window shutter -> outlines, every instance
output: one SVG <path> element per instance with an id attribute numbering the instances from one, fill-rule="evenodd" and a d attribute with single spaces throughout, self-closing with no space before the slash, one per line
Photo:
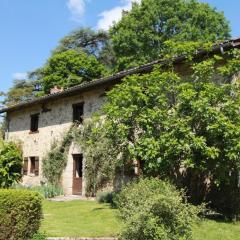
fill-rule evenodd
<path id="1" fill-rule="evenodd" d="M 27 175 L 28 173 L 28 158 L 26 157 L 24 158 L 23 171 L 23 175 Z"/>
<path id="2" fill-rule="evenodd" d="M 39 157 L 35 157 L 35 176 L 38 176 L 39 174 Z"/>

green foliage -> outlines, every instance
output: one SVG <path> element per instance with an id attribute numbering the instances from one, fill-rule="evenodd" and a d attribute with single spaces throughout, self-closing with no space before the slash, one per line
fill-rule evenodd
<path id="1" fill-rule="evenodd" d="M 22 172 L 22 152 L 19 146 L 12 142 L 4 142 L 0 140 L 0 188 L 7 188 L 11 186 L 11 185 L 20 181 L 22 177 L 21 170 Z"/>
<path id="2" fill-rule="evenodd" d="M 230 29 L 229 25 L 222 12 L 217 12 L 215 8 L 210 7 L 209 4 L 200 2 L 195 0 L 174 0 L 142 0 L 140 4 L 134 3 L 131 12 L 124 12 L 121 20 L 110 29 L 111 38 L 116 56 L 117 60 L 117 68 L 121 70 L 130 67 L 155 60 L 159 58 L 163 49 L 165 49 L 164 42 L 172 39 L 175 42 L 196 41 L 211 41 L 222 40 L 230 37 Z"/>
<path id="3" fill-rule="evenodd" d="M 125 223 L 121 234 L 120 239 L 129 240 L 135 240 L 133 239 L 143 240 L 147 239 L 151 240 L 163 240 L 161 239 L 170 240 L 187 240 L 192 239 L 192 231 L 191 229 L 192 225 L 197 218 L 198 213 L 201 211 L 201 208 L 197 208 L 189 204 L 185 203 L 185 197 L 183 193 L 177 191 L 171 184 L 155 179 L 140 179 L 139 182 L 129 185 L 123 189 L 116 199 L 116 203 L 119 209 L 121 218 Z"/>
<path id="4" fill-rule="evenodd" d="M 39 229 L 40 223 L 42 216 L 42 209 L 41 205 L 42 199 L 38 193 L 28 191 L 24 190 L 0 190 L 0 240 L 19 240 L 28 239 L 32 237 Z"/>
<path id="5" fill-rule="evenodd" d="M 60 186 L 62 174 L 67 164 L 67 155 L 69 151 L 69 149 L 73 139 L 73 132 L 72 130 L 74 126 L 73 125 L 65 135 L 64 135 L 62 140 L 58 141 L 56 140 L 52 145 L 50 150 L 43 159 L 42 166 L 43 176 L 47 179 L 49 184 L 56 186 Z"/>
<path id="6" fill-rule="evenodd" d="M 40 194 L 42 197 L 47 198 L 45 199 L 52 198 L 58 196 L 63 195 L 63 189 L 59 186 L 52 185 L 46 184 L 48 185 L 38 186 L 30 186 L 16 185 L 11 188 L 16 189 L 23 189 L 36 192 Z"/>
<path id="7" fill-rule="evenodd" d="M 80 28 L 75 30 L 71 33 L 60 40 L 59 46 L 54 50 L 54 53 L 65 52 L 63 51 L 72 50 L 81 51 L 85 52 L 88 56 L 92 55 L 96 57 L 98 61 L 108 68 L 108 69 L 112 69 L 115 62 L 115 59 L 108 32 L 102 31 L 103 30 L 95 31 L 93 29 L 87 28 Z"/>
<path id="8" fill-rule="evenodd" d="M 115 193 L 111 191 L 101 191 L 97 193 L 96 198 L 99 204 L 100 203 L 108 203 L 113 204 L 113 199 L 115 195 Z"/>
<path id="9" fill-rule="evenodd" d="M 47 236 L 45 234 L 41 233 L 36 233 L 36 235 L 35 233 L 31 239 L 32 240 L 47 240 Z"/>
<path id="10" fill-rule="evenodd" d="M 3 105 L 6 106 L 11 106 L 21 102 L 33 99 L 35 97 L 34 88 L 34 83 L 33 81 L 25 80 L 14 80 L 13 83 L 13 85 L 5 95 L 5 100 L 4 98 Z"/>
<path id="11" fill-rule="evenodd" d="M 108 93 L 108 101 L 103 110 L 106 115 L 105 124 L 106 135 L 114 142 L 123 147 L 125 154 L 124 161 L 119 154 L 118 161 L 125 163 L 135 160 L 140 161 L 144 175 L 157 176 L 163 178 L 171 179 L 177 186 L 186 188 L 190 201 L 197 204 L 203 201 L 210 201 L 213 208 L 232 218 L 240 213 L 239 194 L 240 148 L 239 149 L 240 127 L 239 105 L 240 101 L 240 88 L 237 76 L 232 75 L 240 70 L 239 50 L 227 53 L 224 57 L 216 55 L 201 61 L 196 59 L 186 50 L 186 58 L 188 70 L 185 74 L 175 72 L 171 64 L 163 69 L 156 69 L 149 74 L 129 76 Z M 192 65 L 188 60 L 192 58 Z M 181 48 L 175 50 L 180 52 Z"/>
<path id="12" fill-rule="evenodd" d="M 5 117 L 1 123 L 0 121 L 0 141 L 4 139 L 5 132 L 5 128 L 6 124 Z"/>
<path id="13" fill-rule="evenodd" d="M 47 63 L 40 71 L 40 75 L 42 86 L 44 93 L 49 93 L 50 89 L 56 86 L 66 88 L 96 79 L 101 77 L 105 75 L 106 71 L 103 65 L 98 62 L 94 56 L 89 56 L 82 51 L 69 50 L 67 51 L 54 54 L 49 58 Z"/>
<path id="14" fill-rule="evenodd" d="M 96 195 L 97 191 L 109 183 L 113 183 L 116 173 L 117 169 L 121 167 L 121 163 L 117 162 L 117 156 L 121 150 L 121 145 L 117 149 L 115 146 L 106 135 L 105 132 L 103 120 L 98 117 L 94 117 L 90 120 L 86 121 L 85 120 L 82 128 L 76 129 L 73 131 L 75 136 L 74 135 L 75 142 L 79 144 L 81 148 L 84 153 L 85 163 L 85 168 L 86 188 L 85 188 L 87 195 L 92 196 Z"/>

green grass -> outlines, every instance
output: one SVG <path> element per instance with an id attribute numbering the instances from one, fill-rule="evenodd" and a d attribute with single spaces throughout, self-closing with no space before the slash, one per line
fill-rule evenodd
<path id="1" fill-rule="evenodd" d="M 236 223 L 219 222 L 215 221 L 205 220 L 207 221 L 202 221 L 198 224 L 195 225 L 193 231 L 194 236 L 194 240 L 240 240 L 240 222 Z"/>
<path id="2" fill-rule="evenodd" d="M 98 204 L 97 202 L 89 201 L 56 202 L 53 202 L 45 200 L 43 205 L 44 213 L 44 219 L 42 223 L 41 231 L 46 233 L 49 237 L 108 237 L 115 236 L 118 234 L 121 225 L 117 219 L 117 210 L 112 208 L 107 204 Z M 229 223 L 206 220 L 207 221 L 202 221 L 193 227 L 194 240 L 240 240 L 240 223 Z"/>
<path id="3" fill-rule="evenodd" d="M 113 209 L 107 204 L 98 204 L 97 202 L 87 201 L 56 202 L 53 202 L 45 200 L 43 204 L 44 218 L 41 228 L 41 232 L 46 232 L 47 236 L 52 237 L 105 237 L 109 237 L 117 235 L 120 228 L 120 225 L 118 221 L 116 216 L 117 210 Z"/>

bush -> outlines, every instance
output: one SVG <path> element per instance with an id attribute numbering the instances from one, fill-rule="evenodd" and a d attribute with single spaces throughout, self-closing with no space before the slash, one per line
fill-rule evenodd
<path id="1" fill-rule="evenodd" d="M 114 193 L 109 191 L 105 191 L 103 192 L 98 192 L 96 198 L 99 203 L 108 203 L 113 204 L 113 201 Z"/>
<path id="2" fill-rule="evenodd" d="M 31 240 L 47 240 L 47 236 L 45 234 L 41 233 L 37 233 L 35 234 L 34 234 Z"/>
<path id="3" fill-rule="evenodd" d="M 141 179 L 139 182 L 130 184 L 124 188 L 115 200 L 117 206 L 120 212 L 120 218 L 124 221 L 124 226 L 120 238 L 126 240 L 161 240 L 188 240 L 192 238 L 191 224 L 197 219 L 197 215 L 201 209 L 193 206 L 184 202 L 185 197 L 183 193 L 176 190 L 174 186 L 162 181 L 154 179 Z"/>
<path id="4" fill-rule="evenodd" d="M 11 142 L 6 142 L 0 141 L 0 187 L 3 188 L 9 188 L 12 184 L 20 181 L 22 177 L 21 173 L 22 169 L 22 152 L 19 146 Z"/>
<path id="5" fill-rule="evenodd" d="M 39 228 L 42 215 L 42 206 L 41 208 L 42 197 L 37 193 L 29 191 L 23 190 L 0 190 L 0 240 L 25 240 L 30 238 L 37 232 Z"/>

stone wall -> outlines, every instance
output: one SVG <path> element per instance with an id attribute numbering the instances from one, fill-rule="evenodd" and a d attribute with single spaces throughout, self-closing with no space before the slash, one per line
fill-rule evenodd
<path id="1" fill-rule="evenodd" d="M 61 138 L 69 129 L 72 123 L 73 114 L 72 105 L 77 103 L 84 102 L 84 119 L 89 118 L 92 114 L 94 112 L 98 110 L 104 101 L 103 92 L 104 94 L 104 88 L 93 91 L 86 92 L 80 95 L 73 96 L 51 101 L 44 105 L 37 105 L 8 113 L 9 128 L 6 134 L 6 140 L 11 141 L 19 141 L 22 143 L 23 153 L 23 157 L 39 157 L 39 176 L 34 176 L 34 174 L 29 174 L 30 164 L 28 164 L 28 175 L 23 177 L 23 185 L 40 185 L 41 181 L 45 182 L 42 176 L 42 159 L 49 150 L 53 141 Z M 66 194 L 72 194 L 72 189 L 73 161 L 72 154 L 81 154 L 81 150 L 72 144 L 68 157 L 68 163 L 63 175 L 63 187 Z M 35 113 L 39 113 L 39 129 L 38 133 L 30 134 L 30 116 Z M 42 111 L 42 109 L 47 109 L 50 111 Z M 84 178 L 83 180 L 83 186 L 84 184 Z"/>

